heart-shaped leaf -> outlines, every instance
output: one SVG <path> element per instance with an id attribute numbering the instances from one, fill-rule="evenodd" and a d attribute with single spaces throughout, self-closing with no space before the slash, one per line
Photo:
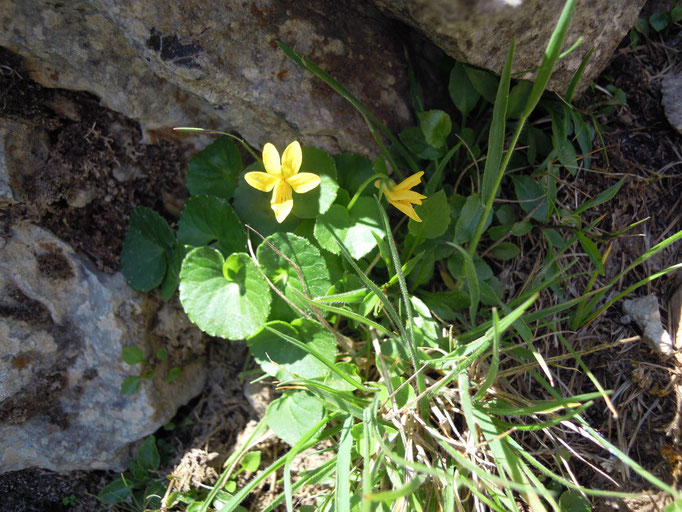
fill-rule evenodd
<path id="1" fill-rule="evenodd" d="M 180 299 L 184 309 L 191 321 L 208 334 L 234 340 L 249 336 L 257 331 L 266 321 L 269 311 L 271 299 L 270 288 L 249 256 L 243 253 L 234 253 L 225 260 L 218 250 L 208 247 L 200 247 L 191 251 L 185 258 L 180 275 Z"/>
<path id="2" fill-rule="evenodd" d="M 222 136 L 214 142 L 195 155 L 189 164 L 186 179 L 187 187 L 192 195 L 208 194 L 227 199 L 231 198 L 235 190 L 242 168 L 242 162 L 239 150 L 233 140 L 226 136 Z"/>
<path id="3" fill-rule="evenodd" d="M 209 195 L 200 195 L 189 199 L 185 204 L 178 226 L 177 238 L 180 243 L 195 246 L 212 245 L 218 249 L 226 256 L 232 253 L 246 250 L 246 234 L 241 221 L 225 199 Z"/>
<path id="4" fill-rule="evenodd" d="M 324 407 L 318 398 L 306 391 L 297 390 L 292 392 L 288 392 L 268 405 L 266 412 L 265 419 L 268 425 L 278 437 L 292 446 L 314 425 L 323 418 Z"/>

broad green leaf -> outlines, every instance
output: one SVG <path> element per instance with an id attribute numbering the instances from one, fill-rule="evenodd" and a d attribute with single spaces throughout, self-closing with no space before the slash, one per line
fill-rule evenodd
<path id="1" fill-rule="evenodd" d="M 548 210 L 547 201 L 543 190 L 530 176 L 514 175 L 512 179 L 517 199 L 521 208 L 527 213 L 534 211 L 532 218 L 540 222 L 544 222 L 547 216 Z"/>
<path id="2" fill-rule="evenodd" d="M 659 11 L 652 14 L 649 18 L 649 22 L 652 28 L 657 32 L 664 30 L 670 23 L 670 16 L 667 12 L 663 11 Z"/>
<path id="3" fill-rule="evenodd" d="M 275 233 L 258 246 L 257 257 L 262 269 L 268 277 L 279 289 L 283 291 L 286 297 L 300 308 L 307 311 L 309 307 L 292 290 L 305 294 L 295 268 L 283 257 L 279 255 L 271 248 L 269 243 L 296 265 L 301 272 L 309 293 L 311 297 L 321 296 L 326 294 L 331 285 L 327 268 L 319 250 L 304 238 L 288 233 Z"/>
<path id="4" fill-rule="evenodd" d="M 156 444 L 155 436 L 151 435 L 144 440 L 138 450 L 136 458 L 141 467 L 148 470 L 158 470 L 160 463 L 160 456 Z"/>
<path id="5" fill-rule="evenodd" d="M 135 393 L 138 391 L 141 380 L 141 376 L 130 376 L 125 378 L 121 385 L 121 394 L 126 395 L 130 395 Z"/>
<path id="6" fill-rule="evenodd" d="M 682 6 L 678 5 L 677 5 L 670 12 L 671 20 L 674 24 L 682 20 Z"/>
<path id="7" fill-rule="evenodd" d="M 520 117 L 528 101 L 532 87 L 532 83 L 525 80 L 521 80 L 510 89 L 506 115 L 507 118 L 516 119 Z"/>
<path id="8" fill-rule="evenodd" d="M 295 216 L 290 214 L 285 221 L 280 224 L 276 221 L 275 216 L 270 204 L 272 192 L 268 193 L 263 192 L 249 186 L 244 179 L 241 179 L 234 194 L 234 208 L 239 217 L 244 223 L 249 225 L 256 230 L 263 236 L 266 237 L 278 231 L 294 231 L 300 221 Z M 264 169 L 258 161 L 246 168 L 246 171 L 259 171 L 264 172 Z"/>
<path id="9" fill-rule="evenodd" d="M 339 391 L 347 391 L 352 392 L 357 388 L 342 378 L 336 372 L 330 372 L 324 382 L 325 385 Z M 347 362 L 339 362 L 335 364 L 336 368 L 348 376 L 359 384 L 362 384 L 362 380 L 359 374 L 359 370 L 355 364 Z"/>
<path id="10" fill-rule="evenodd" d="M 324 407 L 318 398 L 306 391 L 298 390 L 291 392 L 287 392 L 281 397 L 268 405 L 265 416 L 266 423 L 280 439 L 291 445 L 295 444 L 313 425 L 322 420 L 324 413 Z"/>
<path id="11" fill-rule="evenodd" d="M 460 63 L 456 63 L 450 73 L 448 88 L 450 96 L 457 109 L 461 112 L 464 118 L 471 112 L 478 102 L 480 95 L 474 88 L 465 71 L 464 66 Z"/>
<path id="12" fill-rule="evenodd" d="M 511 233 L 515 236 L 522 236 L 526 234 L 532 230 L 533 226 L 531 222 L 527 221 L 522 221 L 514 223 L 511 227 Z"/>
<path id="13" fill-rule="evenodd" d="M 386 408 L 390 410 L 393 409 L 392 403 L 394 399 L 398 409 L 403 407 L 416 398 L 416 395 L 413 388 L 409 383 L 400 388 L 405 379 L 399 376 L 391 376 L 390 379 L 392 389 L 394 393 L 392 398 L 389 399 L 390 394 L 387 386 L 383 385 L 380 390 L 378 399 L 380 404 L 386 404 Z M 416 403 L 413 403 L 412 408 L 416 407 Z"/>
<path id="14" fill-rule="evenodd" d="M 130 365 L 135 365 L 140 363 L 144 361 L 144 355 L 142 349 L 136 346 L 125 346 L 122 350 L 122 356 L 123 361 Z"/>
<path id="15" fill-rule="evenodd" d="M 327 376 L 331 371 L 316 357 L 300 348 L 290 344 L 274 333 L 267 329 L 261 329 L 247 340 L 251 354 L 264 372 L 283 381 L 298 377 L 309 379 L 322 378 Z M 298 340 L 309 346 L 328 360 L 333 361 L 336 356 L 336 339 L 322 325 L 314 321 L 306 319 L 298 319 L 289 324 L 279 321 L 267 323 L 269 327 Z"/>
<path id="16" fill-rule="evenodd" d="M 584 497 L 582 493 L 577 490 L 569 489 L 561 494 L 559 500 L 559 504 L 561 512 L 591 512 L 592 509 L 589 501 Z"/>
<path id="17" fill-rule="evenodd" d="M 429 239 L 436 238 L 444 234 L 447 230 L 451 219 L 450 210 L 445 192 L 440 190 L 428 198 L 422 201 L 422 205 L 416 205 L 415 210 L 423 222 L 417 222 L 411 219 L 409 220 L 408 227 L 410 234 L 416 237 L 423 237 Z"/>
<path id="18" fill-rule="evenodd" d="M 454 242 L 460 244 L 469 242 L 472 238 L 477 225 L 484 211 L 484 207 L 481 201 L 480 196 L 476 194 L 473 194 L 466 199 L 466 202 L 457 220 L 455 231 Z M 485 231 L 492 221 L 492 212 L 488 217 L 483 231 Z"/>
<path id="19" fill-rule="evenodd" d="M 167 269 L 167 253 L 172 254 L 176 243 L 175 236 L 168 224 L 158 213 L 146 207 L 138 206 L 131 213 L 128 227 L 123 244 L 121 256 L 122 271 L 129 285 L 139 291 L 148 291 L 161 284 Z"/>
<path id="20" fill-rule="evenodd" d="M 332 205 L 328 211 L 317 219 L 314 232 L 316 238 L 321 247 L 335 254 L 341 254 L 337 241 L 332 232 L 337 236 L 348 249 L 354 259 L 358 259 L 364 256 L 377 246 L 377 242 L 373 233 L 382 239 L 386 236 L 376 204 L 372 198 L 360 196 L 349 212 L 346 208 L 339 205 Z"/>
<path id="21" fill-rule="evenodd" d="M 449 115 L 443 111 L 439 110 L 430 110 L 418 113 L 421 129 L 427 144 L 433 147 L 438 148 L 445 146 L 447 137 L 450 133 L 452 128 L 451 120 Z"/>
<path id="22" fill-rule="evenodd" d="M 510 260 L 514 258 L 520 254 L 520 248 L 516 244 L 509 242 L 502 242 L 495 247 L 492 251 L 494 257 L 498 259 L 503 261 Z"/>
<path id="23" fill-rule="evenodd" d="M 182 373 L 182 368 L 177 366 L 176 366 L 172 368 L 171 368 L 165 380 L 166 383 L 171 383 L 177 379 Z"/>
<path id="24" fill-rule="evenodd" d="M 253 473 L 257 471 L 259 467 L 261 462 L 262 454 L 260 451 L 254 451 L 244 454 L 241 462 L 241 466 L 243 470 L 249 473 Z"/>
<path id="25" fill-rule="evenodd" d="M 184 260 L 180 276 L 180 299 L 184 309 L 191 321 L 208 334 L 234 340 L 241 339 L 255 333 L 265 322 L 269 312 L 271 298 L 269 286 L 249 256 L 243 253 L 234 253 L 225 260 L 218 250 L 208 247 L 200 247 L 191 251 Z"/>
<path id="26" fill-rule="evenodd" d="M 97 496 L 103 502 L 114 505 L 125 501 L 130 495 L 130 489 L 124 480 L 120 477 L 119 477 L 113 481 L 102 489 Z"/>
<path id="27" fill-rule="evenodd" d="M 215 196 L 205 195 L 192 197 L 186 202 L 179 221 L 177 237 L 180 243 L 192 246 L 199 246 L 210 245 L 220 250 L 225 258 L 234 252 L 244 251 L 246 247 L 246 234 L 242 223 L 226 200 Z"/>
<path id="28" fill-rule="evenodd" d="M 493 104 L 495 102 L 498 86 L 498 78 L 491 73 L 487 71 L 474 68 L 464 65 L 465 72 L 475 90 L 489 103 Z"/>
<path id="29" fill-rule="evenodd" d="M 511 204 L 501 204 L 495 211 L 495 217 L 501 225 L 511 225 L 517 220 L 517 216 L 515 211 Z"/>
<path id="30" fill-rule="evenodd" d="M 165 275 L 161 284 L 161 296 L 164 301 L 168 301 L 174 294 L 179 284 L 179 276 L 183 260 L 186 255 L 193 247 L 181 244 L 177 244 L 171 254 L 166 253 L 167 259 L 167 270 Z"/>
<path id="31" fill-rule="evenodd" d="M 447 321 L 452 321 L 457 318 L 455 311 L 466 309 L 470 303 L 469 295 L 464 291 L 460 289 L 453 290 L 433 293 L 431 292 L 421 292 L 422 298 L 429 308 L 440 318 Z"/>
<path id="32" fill-rule="evenodd" d="M 316 173 L 321 179 L 320 185 L 311 191 L 301 194 L 293 193 L 294 204 L 291 215 L 301 218 L 315 218 L 328 210 L 336 197 L 338 188 L 336 166 L 334 160 L 328 153 L 316 148 L 307 147 L 302 149 L 303 158 L 300 172 Z"/>
<path id="33" fill-rule="evenodd" d="M 242 162 L 239 150 L 233 140 L 226 136 L 222 136 L 195 155 L 189 164 L 186 179 L 187 187 L 192 195 L 208 194 L 220 197 L 227 200 L 233 196 L 242 168 Z"/>
<path id="34" fill-rule="evenodd" d="M 355 194 L 361 185 L 373 175 L 375 174 L 372 164 L 368 159 L 362 156 L 350 153 L 344 153 L 333 156 L 336 166 L 339 186 L 348 191 L 351 195 Z M 377 191 L 371 183 L 363 190 L 362 195 L 372 196 Z"/>
<path id="35" fill-rule="evenodd" d="M 421 128 L 415 126 L 402 131 L 398 136 L 401 141 L 413 154 L 422 159 L 435 160 L 441 156 L 442 151 L 428 144 L 421 129 Z"/>

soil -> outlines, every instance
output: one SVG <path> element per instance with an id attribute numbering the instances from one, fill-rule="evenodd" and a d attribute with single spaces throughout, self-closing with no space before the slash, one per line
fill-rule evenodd
<path id="1" fill-rule="evenodd" d="M 12 223 L 25 218 L 44 226 L 88 256 L 105 273 L 120 270 L 119 255 L 130 211 L 138 204 L 153 208 L 174 225 L 187 195 L 183 175 L 194 148 L 176 141 L 143 142 L 139 124 L 103 107 L 96 98 L 87 93 L 44 88 L 30 80 L 20 58 L 0 48 L 0 118 L 15 121 L 29 133 L 37 169 L 12 184 L 31 206 L 15 205 L 0 212 L 0 236 Z M 660 103 L 660 84 L 664 72 L 671 72 L 682 45 L 679 40 L 665 42 L 657 35 L 631 49 L 625 41 L 597 83 L 601 87 L 612 85 L 624 90 L 628 103 L 607 113 L 592 112 L 601 126 L 604 152 L 596 152 L 591 172 L 583 173 L 562 192 L 567 196 L 593 197 L 622 177 L 626 177 L 624 186 L 614 200 L 591 211 L 592 221 L 604 216 L 596 234 L 621 230 L 638 220 L 647 219 L 642 229 L 612 241 L 606 274 L 596 285 L 603 283 L 654 245 L 682 228 L 682 137 L 669 126 Z M 664 481 L 677 486 L 682 475 L 682 451 L 667 433 L 678 409 L 675 388 L 680 373 L 675 361 L 664 359 L 637 337 L 637 327 L 622 322 L 622 312 L 617 305 L 583 330 L 566 337 L 576 350 L 586 350 L 604 343 L 624 339 L 633 340 L 584 356 L 583 360 L 606 389 L 617 390 L 612 399 L 620 414 L 616 419 L 604 405 L 589 408 L 589 418 L 594 426 L 627 454 Z M 242 393 L 242 385 L 237 377 L 246 358 L 243 348 L 215 341 L 209 345 L 210 374 L 205 392 L 180 411 L 174 423 L 182 427 L 156 434 L 180 454 L 193 448 L 201 451 L 197 458 L 217 468 L 255 412 Z M 0 475 L 0 493 L 5 511 L 95 511 L 105 508 L 93 497 L 113 476 L 112 472 L 82 471 L 63 474 L 33 469 Z M 594 471 L 585 465 L 578 475 L 596 486 L 632 491 L 652 488 L 579 438 L 573 448 L 601 461 L 601 470 L 615 480 L 594 481 Z M 625 276 L 617 288 L 624 289 L 658 270 L 681 260 L 679 242 Z M 639 294 L 652 293 L 658 296 L 666 328 L 668 299 L 680 284 L 674 276 L 667 276 L 643 286 Z M 575 391 L 594 389 L 585 375 L 567 369 L 565 377 Z M 40 267 L 57 275 L 65 271 L 58 260 L 45 260 Z M 584 108 L 605 97 L 597 87 L 585 95 Z M 169 473 L 179 460 L 170 458 L 166 469 Z M 576 282 L 573 292 L 580 293 L 585 283 Z M 214 473 L 203 467 L 209 484 Z M 557 349 L 547 345 L 548 356 Z M 597 507 L 610 507 L 606 500 Z M 647 508 L 633 502 L 632 508 Z"/>

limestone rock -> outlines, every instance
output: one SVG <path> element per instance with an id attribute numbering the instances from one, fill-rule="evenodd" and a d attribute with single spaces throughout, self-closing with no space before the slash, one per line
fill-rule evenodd
<path id="1" fill-rule="evenodd" d="M 682 73 L 674 75 L 670 75 L 663 79 L 662 84 L 662 104 L 664 108 L 665 114 L 671 126 L 676 129 L 682 135 Z"/>
<path id="2" fill-rule="evenodd" d="M 623 310 L 639 325 L 643 332 L 643 338 L 655 348 L 659 352 L 664 355 L 669 355 L 673 353 L 673 344 L 670 336 L 667 331 L 663 328 L 659 308 L 658 301 L 655 295 L 650 295 L 635 299 L 625 300 L 623 304 Z"/>
<path id="3" fill-rule="evenodd" d="M 239 3 L 218 3 L 207 0 L 181 0 L 173 3 L 142 0 L 79 0 L 57 3 L 46 0 L 5 0 L 0 7 L 0 44 L 28 58 L 34 79 L 46 86 L 87 90 L 101 97 L 105 105 L 139 121 L 149 134 L 183 124 L 235 131 L 260 148 L 267 140 L 283 147 L 295 138 L 331 150 L 377 152 L 363 121 L 351 105 L 312 75 L 288 60 L 276 45 L 279 40 L 306 55 L 347 86 L 349 90 L 393 129 L 410 121 L 405 64 L 400 37 L 379 11 L 359 0 L 302 2 L 291 0 L 249 0 Z"/>
<path id="4" fill-rule="evenodd" d="M 199 392 L 203 387 L 205 375 L 200 359 L 184 366 L 181 376 L 170 384 L 164 382 L 173 358 L 156 366 L 153 379 L 144 379 L 138 393 L 123 396 L 119 388 L 126 377 L 141 374 L 140 365 L 130 366 L 121 360 L 122 346 L 139 345 L 149 359 L 159 347 L 172 345 L 167 336 L 186 336 L 192 343 L 193 330 L 178 328 L 174 335 L 153 326 L 159 307 L 155 300 L 143 297 L 128 287 L 121 274 L 107 275 L 96 271 L 67 245 L 42 228 L 26 223 L 11 226 L 5 239 L 0 260 L 0 440 L 0 472 L 36 467 L 60 471 L 80 469 L 121 469 L 126 462 L 129 444 L 153 432 L 173 416 L 177 408 Z"/>
<path id="5" fill-rule="evenodd" d="M 386 12 L 422 32 L 453 58 L 500 73 L 512 38 L 516 37 L 516 48 L 513 68 L 515 72 L 533 68 L 540 64 L 547 44 L 564 4 L 564 0 L 373 0 L 374 4 Z M 578 0 L 565 46 L 569 48 L 580 36 L 584 37 L 581 46 L 559 62 L 550 83 L 552 90 L 564 91 L 590 48 L 595 47 L 577 91 L 583 90 L 604 68 L 617 46 L 636 20 L 645 0 Z"/>

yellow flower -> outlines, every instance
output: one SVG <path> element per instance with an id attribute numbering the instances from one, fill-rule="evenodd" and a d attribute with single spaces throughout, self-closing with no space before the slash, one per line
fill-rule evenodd
<path id="1" fill-rule="evenodd" d="M 375 181 L 375 186 L 381 190 L 386 196 L 390 204 L 395 207 L 407 216 L 417 222 L 422 222 L 411 204 L 422 205 L 422 200 L 428 197 L 409 189 L 421 183 L 421 178 L 424 172 L 420 171 L 410 176 L 397 185 L 392 182 L 388 185 L 380 180 Z"/>
<path id="2" fill-rule="evenodd" d="M 294 141 L 283 152 L 281 163 L 279 153 L 272 143 L 266 143 L 263 149 L 262 158 L 266 172 L 248 172 L 245 176 L 246 182 L 252 187 L 264 192 L 269 192 L 274 189 L 271 201 L 271 206 L 275 214 L 276 220 L 280 223 L 284 221 L 293 207 L 292 190 L 300 194 L 307 192 L 317 187 L 321 181 L 318 175 L 311 173 L 298 173 L 302 163 L 302 154 L 301 147 L 298 141 Z"/>

